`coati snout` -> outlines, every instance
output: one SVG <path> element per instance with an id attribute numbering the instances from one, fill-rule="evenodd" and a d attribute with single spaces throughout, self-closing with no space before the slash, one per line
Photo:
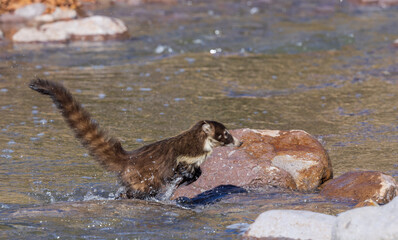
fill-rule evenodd
<path id="1" fill-rule="evenodd" d="M 40 93 L 50 96 L 57 107 L 61 112 L 65 120 L 76 136 L 98 162 L 108 170 L 118 172 L 121 184 L 127 189 L 123 197 L 145 199 L 150 197 L 163 198 L 167 191 L 167 196 L 171 196 L 170 191 L 181 185 L 190 184 L 198 179 L 201 174 L 200 166 L 207 158 L 215 147 L 222 146 L 241 146 L 241 142 L 230 134 L 224 125 L 215 121 L 206 120 L 200 121 L 189 129 L 177 135 L 142 147 L 132 151 L 126 151 L 121 145 L 120 141 L 107 135 L 104 131 L 100 129 L 98 123 L 92 119 L 90 115 L 62 84 L 40 79 L 33 79 L 30 84 L 30 88 Z"/>
<path id="2" fill-rule="evenodd" d="M 205 148 L 210 145 L 212 145 L 212 147 L 223 146 L 234 146 L 238 147 L 242 145 L 242 142 L 241 142 L 230 134 L 226 127 L 221 123 L 213 121 L 204 121 L 204 123 L 202 126 L 203 130 L 207 135 L 208 133 L 208 138 L 205 143 Z"/>

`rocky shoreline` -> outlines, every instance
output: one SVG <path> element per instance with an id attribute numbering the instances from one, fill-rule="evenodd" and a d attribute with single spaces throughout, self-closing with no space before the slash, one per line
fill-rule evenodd
<path id="1" fill-rule="evenodd" d="M 13 4 L 9 1 L 3 0 L 0 7 L 0 23 L 27 23 L 32 26 L 19 28 L 16 33 L 12 32 L 10 36 L 6 36 L 15 43 L 32 43 L 61 42 L 66 43 L 70 41 L 94 41 L 123 40 L 128 37 L 126 24 L 123 21 L 115 17 L 99 16 L 88 16 L 84 11 L 82 1 L 74 0 L 70 2 L 61 0 L 50 2 L 23 1 L 17 4 Z M 106 0 L 102 1 L 98 1 L 98 4 L 105 4 L 133 5 L 157 3 L 166 4 L 179 4 L 174 0 L 131 0 L 127 1 L 117 0 Z M 385 8 L 398 5 L 398 0 L 373 0 L 369 1 L 361 0 L 349 0 L 348 2 L 357 6 L 378 6 L 381 8 Z M 74 28 L 78 24 L 79 35 L 74 32 L 69 30 Z M 97 0 L 83 0 L 83 2 L 97 3 Z M 392 42 L 392 46 L 398 46 L 398 39 Z M 325 7 L 326 12 L 333 11 L 330 7 Z M 112 30 L 108 31 L 104 30 L 111 25 Z M 45 27 L 41 26 L 44 23 L 48 23 Z M 64 31 L 64 27 L 70 31 Z M 3 38 L 0 33 L 0 40 Z M 69 20 L 74 20 L 71 24 Z M 113 22 L 116 24 L 109 24 Z"/>

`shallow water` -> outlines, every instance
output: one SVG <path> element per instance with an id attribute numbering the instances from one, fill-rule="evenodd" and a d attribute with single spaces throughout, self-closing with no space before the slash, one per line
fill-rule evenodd
<path id="1" fill-rule="evenodd" d="M 391 44 L 398 35 L 396 25 L 398 14 L 395 8 L 356 7 L 345 2 L 315 1 L 280 1 L 270 4 L 265 1 L 187 1 L 180 5 L 108 6 L 94 8 L 93 12 L 122 18 L 128 25 L 131 38 L 120 42 L 25 45 L 13 45 L 6 41 L 0 42 L 0 218 L 0 238 L 71 238 L 130 239 L 135 237 L 145 239 L 161 238 L 174 239 L 220 238 L 235 239 L 262 211 L 278 208 L 303 209 L 332 214 L 336 214 L 352 207 L 352 203 L 325 200 L 316 194 L 303 194 L 271 188 L 229 195 L 209 205 L 197 204 L 188 208 L 169 203 L 112 200 L 119 188 L 115 176 L 102 170 L 78 143 L 49 99 L 28 89 L 27 84 L 31 78 L 38 76 L 63 82 L 108 131 L 121 139 L 126 149 L 132 149 L 180 132 L 201 119 L 214 119 L 225 123 L 229 128 L 302 129 L 314 135 L 323 142 L 331 158 L 335 175 L 358 169 L 383 171 L 398 178 L 398 117 L 396 104 L 398 100 L 396 49 Z"/>

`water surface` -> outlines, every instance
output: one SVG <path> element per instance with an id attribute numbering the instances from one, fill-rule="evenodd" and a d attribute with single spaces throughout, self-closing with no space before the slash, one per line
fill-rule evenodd
<path id="1" fill-rule="evenodd" d="M 396 25 L 398 14 L 395 8 L 356 7 L 345 2 L 315 1 L 203 1 L 187 2 L 177 5 L 109 6 L 93 8 L 92 12 L 122 18 L 128 26 L 131 38 L 122 42 L 13 45 L 7 41 L 0 42 L 0 220 L 1 238 L 49 238 L 104 239 L 159 238 L 176 239 L 218 238 L 235 239 L 263 211 L 276 208 L 309 210 L 330 214 L 336 214 L 352 207 L 352 203 L 326 200 L 315 194 L 305 194 L 273 188 L 259 189 L 230 195 L 210 205 L 199 205 L 189 208 L 168 203 L 112 200 L 119 189 L 116 177 L 100 168 L 79 144 L 49 99 L 28 89 L 27 84 L 31 78 L 38 76 L 63 82 L 94 116 L 111 134 L 120 138 L 125 148 L 130 149 L 176 134 L 202 119 L 214 119 L 225 123 L 229 128 L 290 129 L 302 129 L 314 135 L 322 142 L 329 153 L 336 176 L 351 170 L 379 170 L 398 177 L 398 122 L 397 105 L 398 99 L 396 50 L 391 43 L 398 35 Z"/>

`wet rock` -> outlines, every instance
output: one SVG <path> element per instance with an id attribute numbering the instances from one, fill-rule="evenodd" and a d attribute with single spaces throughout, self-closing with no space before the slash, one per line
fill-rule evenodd
<path id="1" fill-rule="evenodd" d="M 355 205 L 354 208 L 364 207 L 369 206 L 378 206 L 380 205 L 371 199 L 368 199 Z"/>
<path id="2" fill-rule="evenodd" d="M 366 200 L 370 199 L 379 204 L 384 204 L 389 202 L 396 196 L 398 195 L 398 186 L 394 178 L 388 175 L 375 171 L 359 171 L 355 172 L 348 172 L 335 179 L 329 181 L 325 183 L 320 193 L 324 196 L 331 198 L 341 199 L 342 198 L 348 198 L 358 202 L 363 202 Z"/>
<path id="3" fill-rule="evenodd" d="M 15 10 L 14 15 L 27 19 L 31 19 L 35 17 L 39 16 L 45 12 L 47 7 L 46 6 L 45 4 L 41 3 L 33 3 L 17 9 Z"/>
<path id="4" fill-rule="evenodd" d="M 1 41 L 4 37 L 4 35 L 2 31 L 0 29 L 0 39 Z"/>
<path id="5" fill-rule="evenodd" d="M 332 231 L 333 232 L 332 237 L 337 240 L 349 240 L 356 239 L 389 240 L 398 239 L 398 214 L 397 216 L 398 208 L 398 198 L 394 198 L 390 203 L 380 207 L 366 207 L 358 208 L 344 212 L 338 216 Z"/>
<path id="6" fill-rule="evenodd" d="M 325 240 L 332 239 L 332 229 L 337 217 L 324 214 L 307 211 L 295 210 L 270 210 L 261 214 L 249 228 L 245 234 L 245 238 L 264 238 L 303 239 L 320 239 Z"/>
<path id="7" fill-rule="evenodd" d="M 394 46 L 397 47 L 398 47 L 398 39 L 395 39 L 393 43 Z"/>
<path id="8" fill-rule="evenodd" d="M 349 0 L 352 2 L 363 5 L 378 5 L 384 8 L 384 7 L 388 7 L 396 5 L 398 5 L 398 0 Z"/>
<path id="9" fill-rule="evenodd" d="M 62 42 L 72 40 L 102 41 L 112 39 L 117 39 L 127 36 L 127 28 L 123 22 L 119 19 L 101 16 L 93 16 L 87 18 L 68 21 L 61 21 L 42 25 L 38 28 L 23 28 L 16 33 L 12 38 L 14 42 L 24 43 L 41 42 Z"/>
<path id="10" fill-rule="evenodd" d="M 241 187 L 256 186 L 276 186 L 304 191 L 310 191 L 315 189 L 322 183 L 332 177 L 332 169 L 330 161 L 326 152 L 320 143 L 313 137 L 304 131 L 298 130 L 287 131 L 271 130 L 262 130 L 240 129 L 231 131 L 232 134 L 245 143 L 239 148 L 216 148 L 207 161 L 201 166 L 202 170 L 202 175 L 197 181 L 188 186 L 181 187 L 174 193 L 174 198 L 182 196 L 193 197 L 200 193 L 214 188 L 220 185 L 225 185 L 229 184 Z"/>
<path id="11" fill-rule="evenodd" d="M 170 4 L 175 4 L 179 1 L 175 0 L 143 0 L 144 3 L 155 3 Z"/>
<path id="12" fill-rule="evenodd" d="M 57 7 L 52 13 L 42 15 L 35 17 L 35 21 L 42 22 L 52 22 L 62 20 L 74 19 L 77 17 L 77 13 L 76 10 L 70 9 L 62 9 Z"/>

